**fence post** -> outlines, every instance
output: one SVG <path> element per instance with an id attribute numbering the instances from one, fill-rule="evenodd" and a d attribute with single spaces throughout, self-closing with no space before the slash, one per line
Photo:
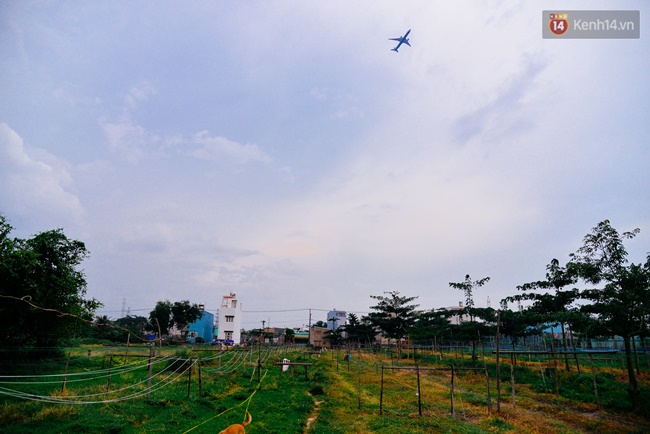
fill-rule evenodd
<path id="1" fill-rule="evenodd" d="M 511 386 L 512 400 L 513 408 L 517 407 L 516 406 L 515 384 L 514 375 L 514 354 L 512 354 L 511 357 L 510 371 L 511 375 Z"/>
<path id="2" fill-rule="evenodd" d="M 61 393 L 64 393 L 65 391 L 66 383 L 67 379 L 68 367 L 69 369 L 70 351 L 68 354 L 65 371 L 66 377 L 65 375 L 63 381 L 62 386 Z"/>
<path id="3" fill-rule="evenodd" d="M 384 366 L 382 366 L 381 369 L 381 379 L 380 398 L 380 407 L 379 411 L 381 416 L 383 413 L 383 399 L 384 379 Z"/>
<path id="4" fill-rule="evenodd" d="M 190 363 L 188 371 L 188 381 L 187 396 L 189 399 L 190 395 L 191 378 L 193 363 L 192 365 L 191 358 L 187 358 L 188 362 Z"/>
<path id="5" fill-rule="evenodd" d="M 202 395 L 202 381 L 201 366 L 200 357 L 198 360 L 198 374 L 199 392 L 199 397 L 203 396 Z"/>
<path id="6" fill-rule="evenodd" d="M 451 380 L 450 387 L 451 405 L 451 409 L 452 417 L 456 417 L 455 413 L 454 392 L 454 365 L 452 362 L 451 367 Z"/>
<path id="7" fill-rule="evenodd" d="M 489 379 L 489 372 L 487 366 L 485 366 L 486 383 L 487 389 L 487 400 L 488 414 L 490 414 L 492 405 L 491 402 L 490 386 Z"/>
<path id="8" fill-rule="evenodd" d="M 501 392 L 500 375 L 500 319 L 500 309 L 497 312 L 497 320 L 496 343 L 496 372 L 497 402 L 497 412 L 500 412 L 500 396 Z"/>
<path id="9" fill-rule="evenodd" d="M 111 377 L 111 373 L 113 356 L 111 354 L 109 361 L 109 369 L 107 378 L 106 391 L 108 392 L 109 390 Z"/>
<path id="10" fill-rule="evenodd" d="M 151 388 L 152 368 L 152 360 L 155 349 L 155 344 L 156 343 L 152 342 L 150 348 L 150 352 L 148 366 L 148 371 L 147 392 L 147 399 L 151 398 L 150 397 Z"/>
<path id="11" fill-rule="evenodd" d="M 589 354 L 590 363 L 591 365 L 591 369 L 592 373 L 594 390 L 596 402 L 599 406 L 599 401 L 597 387 L 597 383 L 594 365 L 592 356 L 593 355 Z"/>
<path id="12" fill-rule="evenodd" d="M 417 382 L 417 388 L 418 404 L 419 416 L 422 416 L 421 395 L 420 384 L 420 373 L 419 366 L 416 362 Z"/>

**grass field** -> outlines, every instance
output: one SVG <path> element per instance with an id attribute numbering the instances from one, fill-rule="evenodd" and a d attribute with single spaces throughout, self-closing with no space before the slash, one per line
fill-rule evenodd
<path id="1" fill-rule="evenodd" d="M 319 356 L 298 349 L 268 348 L 221 352 L 194 351 L 190 348 L 163 348 L 161 355 L 150 360 L 148 347 L 130 347 L 125 358 L 126 349 L 96 346 L 74 348 L 48 361 L 13 360 L 11 365 L 3 364 L 0 374 L 0 433 L 141 433 L 145 432 L 194 433 L 216 433 L 232 423 L 241 423 L 247 408 L 254 417 L 247 433 L 379 433 L 486 432 L 575 433 L 588 432 L 621 433 L 650 432 L 649 374 L 645 369 L 639 377 L 644 405 L 643 415 L 631 414 L 626 392 L 625 373 L 616 362 L 597 362 L 594 376 L 588 364 L 578 373 L 575 366 L 568 372 L 544 361 L 522 357 L 513 368 L 507 363 L 501 365 L 501 398 L 498 403 L 494 358 L 479 359 L 476 366 L 487 370 L 470 370 L 474 365 L 468 355 L 455 353 L 437 354 L 419 352 L 416 361 L 411 353 L 399 359 L 387 352 L 352 352 L 350 361 L 343 361 L 344 351 L 327 351 Z M 275 364 L 285 358 L 303 364 L 283 373 Z M 451 387 L 453 365 L 453 410 Z M 596 381 L 598 400 L 593 389 Z"/>

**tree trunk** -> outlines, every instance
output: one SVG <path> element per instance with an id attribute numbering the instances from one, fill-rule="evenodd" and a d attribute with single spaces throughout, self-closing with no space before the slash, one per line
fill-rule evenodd
<path id="1" fill-rule="evenodd" d="M 632 405 L 634 412 L 639 413 L 640 411 L 640 389 L 638 385 L 634 370 L 632 351 L 631 344 L 629 335 L 623 337 L 625 347 L 626 361 L 627 368 L 628 374 L 628 392 Z"/>

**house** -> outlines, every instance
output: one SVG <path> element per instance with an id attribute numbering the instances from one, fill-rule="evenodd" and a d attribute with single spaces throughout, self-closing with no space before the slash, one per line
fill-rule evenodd
<path id="1" fill-rule="evenodd" d="M 230 294 L 222 297 L 222 302 L 219 310 L 217 340 L 221 342 L 232 343 L 239 345 L 241 340 L 242 304 L 237 299 L 235 292 L 230 292 Z"/>
<path id="2" fill-rule="evenodd" d="M 214 336 L 214 314 L 204 311 L 204 304 L 200 304 L 199 307 L 201 311 L 201 316 L 194 322 L 188 325 L 188 341 L 194 343 L 212 343 Z"/>

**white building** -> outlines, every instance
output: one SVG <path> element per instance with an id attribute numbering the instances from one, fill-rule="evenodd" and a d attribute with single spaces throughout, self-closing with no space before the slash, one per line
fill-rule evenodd
<path id="1" fill-rule="evenodd" d="M 217 338 L 219 340 L 232 340 L 235 344 L 239 344 L 241 340 L 242 305 L 236 298 L 236 294 L 232 292 L 228 295 L 222 296 L 222 302 L 219 311 L 218 331 Z"/>
<path id="2" fill-rule="evenodd" d="M 329 311 L 327 315 L 327 330 L 334 330 L 340 327 L 347 325 L 347 313 L 344 311 L 340 311 L 336 310 Z"/>
<path id="3" fill-rule="evenodd" d="M 466 314 L 462 314 L 462 316 L 460 312 L 456 314 L 449 317 L 449 322 L 453 325 L 460 325 L 461 323 L 471 321 L 470 316 Z M 464 309 L 463 302 L 459 302 L 459 306 L 452 306 L 440 309 L 440 310 L 453 311 L 460 311 Z"/>

